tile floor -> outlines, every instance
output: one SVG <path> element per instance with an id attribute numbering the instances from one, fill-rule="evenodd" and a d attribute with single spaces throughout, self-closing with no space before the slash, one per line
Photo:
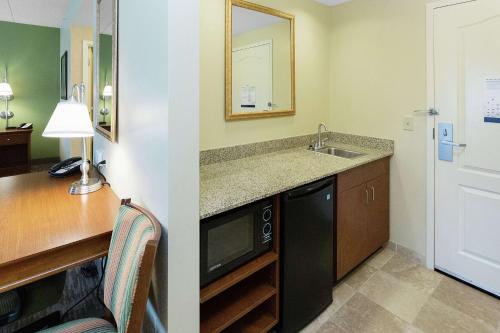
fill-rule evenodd
<path id="1" fill-rule="evenodd" d="M 398 332 L 411 333 L 480 333 L 485 332 L 500 333 L 500 300 L 499 300 L 438 273 L 427 269 L 419 264 L 418 260 L 396 253 L 387 247 L 375 254 L 361 266 L 345 278 L 333 290 L 333 304 L 300 333 L 369 333 L 373 332 L 388 333 Z"/>

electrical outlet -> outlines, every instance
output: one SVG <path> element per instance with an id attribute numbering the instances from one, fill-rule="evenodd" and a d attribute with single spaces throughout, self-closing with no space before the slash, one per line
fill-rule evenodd
<path id="1" fill-rule="evenodd" d="M 414 131 L 414 118 L 411 116 L 405 116 L 403 120 L 403 129 L 409 131 Z"/>
<path id="2" fill-rule="evenodd" d="M 102 150 L 96 150 L 95 152 L 95 156 L 94 160 L 95 164 L 96 164 L 104 160 L 104 155 Z"/>

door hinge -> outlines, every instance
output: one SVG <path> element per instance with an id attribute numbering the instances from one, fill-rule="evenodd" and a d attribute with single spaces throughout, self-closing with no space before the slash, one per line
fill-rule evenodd
<path id="1" fill-rule="evenodd" d="M 435 128 L 433 128 L 432 139 L 435 140 Z"/>

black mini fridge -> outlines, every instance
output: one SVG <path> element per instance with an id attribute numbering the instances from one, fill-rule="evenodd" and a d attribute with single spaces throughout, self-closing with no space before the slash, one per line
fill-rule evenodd
<path id="1" fill-rule="evenodd" d="M 277 327 L 278 332 L 289 333 L 298 332 L 315 318 L 332 303 L 332 288 L 334 281 L 334 244 L 335 178 L 326 179 L 283 193 L 281 201 L 281 231 L 280 274 L 281 298 L 280 302 L 281 312 L 280 322 Z"/>

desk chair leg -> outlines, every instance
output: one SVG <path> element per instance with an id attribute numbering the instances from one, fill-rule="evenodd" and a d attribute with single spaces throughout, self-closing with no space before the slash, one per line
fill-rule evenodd
<path id="1" fill-rule="evenodd" d="M 31 333 L 35 332 L 51 327 L 56 326 L 61 323 L 60 322 L 61 318 L 61 313 L 58 311 L 56 311 L 36 321 L 14 332 L 15 333 Z"/>

